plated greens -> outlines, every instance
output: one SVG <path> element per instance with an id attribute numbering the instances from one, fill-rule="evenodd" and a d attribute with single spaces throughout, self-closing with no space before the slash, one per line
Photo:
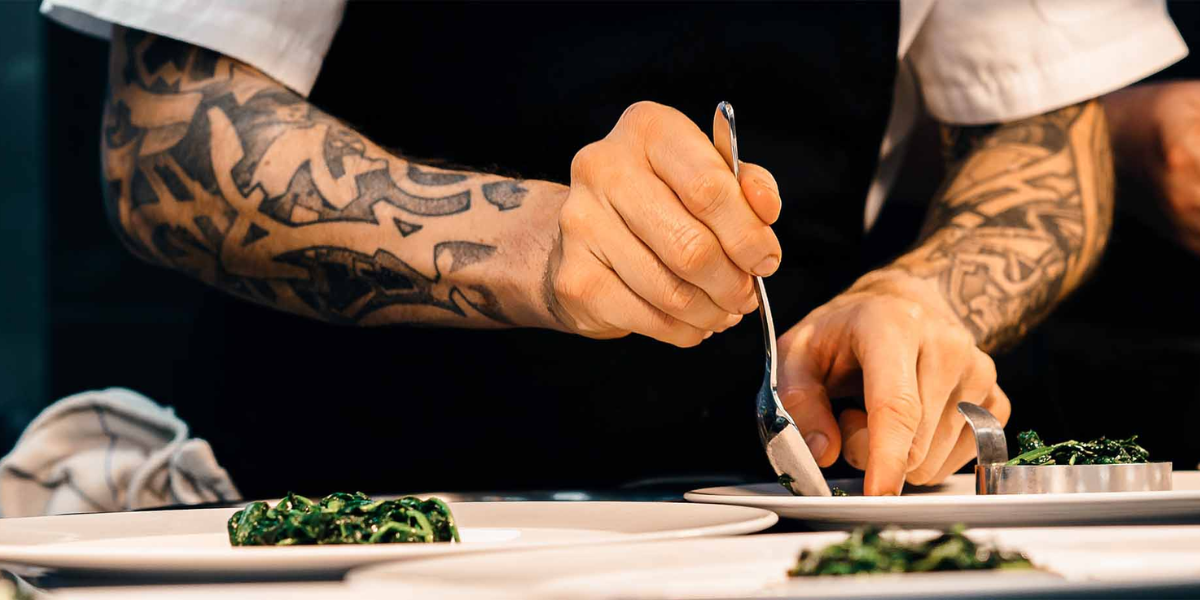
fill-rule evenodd
<path id="1" fill-rule="evenodd" d="M 963 526 L 957 525 L 934 539 L 922 542 L 908 542 L 897 539 L 892 532 L 875 525 L 868 525 L 854 530 L 844 542 L 833 544 L 817 551 L 803 550 L 795 567 L 788 571 L 789 576 L 796 577 L 890 573 L 912 573 L 944 571 L 1032 569 L 1033 565 L 1025 555 L 1015 552 L 1006 552 L 987 545 L 978 544 L 963 534 Z"/>
<path id="2" fill-rule="evenodd" d="M 1035 431 L 1024 431 L 1018 435 L 1019 450 L 1020 454 L 1006 463 L 1010 466 L 1079 465 L 1108 464 L 1130 464 L 1147 462 L 1148 452 L 1136 443 L 1137 435 L 1124 439 L 1111 440 L 1104 437 L 1088 442 L 1079 442 L 1072 440 L 1046 446 Z"/>
<path id="3" fill-rule="evenodd" d="M 226 525 L 232 546 L 266 546 L 438 542 L 460 541 L 453 515 L 447 505 L 440 499 L 423 500 L 413 497 L 406 497 L 395 500 L 373 500 L 361 492 L 331 494 L 317 502 L 291 492 L 273 507 L 265 502 L 253 502 L 232 516 Z"/>
<path id="4" fill-rule="evenodd" d="M 790 492 L 795 495 L 795 493 L 791 486 L 794 480 L 789 474 L 783 474 L 778 477 L 778 483 Z M 831 495 L 836 497 L 841 496 L 848 496 L 849 494 L 837 487 L 831 487 Z"/>

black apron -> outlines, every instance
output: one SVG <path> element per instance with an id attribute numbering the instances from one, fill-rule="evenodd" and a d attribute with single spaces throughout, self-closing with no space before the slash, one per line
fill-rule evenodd
<path id="1" fill-rule="evenodd" d="M 771 169 L 783 193 L 782 218 L 775 228 L 784 250 L 781 270 L 767 281 L 780 334 L 861 274 L 862 210 L 891 103 L 899 24 L 899 3 L 833 2 L 773 4 L 351 3 L 310 99 L 388 148 L 465 166 L 567 183 L 574 152 L 607 134 L 628 104 L 650 99 L 679 109 L 708 131 L 717 102 L 728 99 L 736 107 L 742 157 Z M 290 489 L 315 494 L 341 490 L 388 491 L 611 485 L 638 478 L 695 473 L 770 474 L 753 426 L 753 398 L 762 376 L 762 339 L 757 316 L 695 348 L 683 350 L 639 337 L 603 342 L 539 330 L 483 331 L 399 327 L 356 329 L 313 322 L 213 295 L 193 341 L 192 360 L 181 366 L 176 406 L 198 436 L 208 438 L 246 496 L 271 496 Z"/>

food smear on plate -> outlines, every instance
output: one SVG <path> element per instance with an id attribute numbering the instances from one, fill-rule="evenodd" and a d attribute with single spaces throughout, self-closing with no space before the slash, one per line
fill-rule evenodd
<path id="1" fill-rule="evenodd" d="M 424 500 L 414 497 L 406 497 L 395 500 L 374 500 L 360 492 L 331 494 L 316 502 L 305 497 L 290 493 L 272 507 L 266 502 L 252 502 L 229 519 L 227 526 L 230 543 L 234 546 L 270 546 L 438 542 L 460 541 L 454 518 L 448 506 L 438 498 Z"/>
<path id="2" fill-rule="evenodd" d="M 1034 430 L 1022 432 L 1018 435 L 1019 455 L 1007 462 L 1008 466 L 1083 465 L 1130 464 L 1147 462 L 1148 452 L 1136 443 L 1137 435 L 1122 439 L 1108 439 L 1104 437 L 1088 442 L 1079 442 L 1072 440 L 1051 445 L 1046 445 Z"/>
<path id="3" fill-rule="evenodd" d="M 910 542 L 895 538 L 895 532 L 875 525 L 867 525 L 854 530 L 845 541 L 814 551 L 806 549 L 801 552 L 796 566 L 787 573 L 792 577 L 802 577 L 826 575 L 848 575 L 890 573 L 914 573 L 948 571 L 1003 570 L 1033 569 L 1032 563 L 1023 553 L 1003 551 L 989 545 L 977 543 L 963 534 L 964 526 L 956 525 L 936 538 L 921 542 Z"/>

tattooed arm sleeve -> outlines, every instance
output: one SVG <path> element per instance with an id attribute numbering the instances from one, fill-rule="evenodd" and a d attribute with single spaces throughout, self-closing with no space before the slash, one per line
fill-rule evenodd
<path id="1" fill-rule="evenodd" d="M 478 327 L 538 324 L 546 319 L 540 292 L 541 267 L 528 258 L 546 254 L 552 242 L 537 233 L 553 230 L 566 188 L 553 184 L 421 166 L 387 152 L 255 69 L 233 59 L 169 39 L 119 28 L 114 33 L 102 145 L 107 214 L 125 245 L 142 259 L 183 272 L 244 299 L 331 322 L 368 325 L 411 322 Z"/>
<path id="2" fill-rule="evenodd" d="M 1099 102 L 1090 101 L 1024 120 L 997 125 L 941 128 L 949 175 L 934 199 L 917 247 L 893 263 L 892 267 L 934 284 L 952 313 L 972 332 L 981 348 L 990 350 L 1008 346 L 1020 340 L 1030 328 L 1042 320 L 1055 305 L 1081 283 L 1098 262 L 1111 227 L 1114 189 L 1111 150 L 1105 117 Z"/>

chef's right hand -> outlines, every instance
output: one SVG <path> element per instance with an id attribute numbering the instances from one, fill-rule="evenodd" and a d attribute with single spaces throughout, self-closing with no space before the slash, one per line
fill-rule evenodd
<path id="1" fill-rule="evenodd" d="M 562 328 L 593 338 L 614 338 L 636 333 L 686 348 L 738 323 L 743 315 L 757 309 L 750 273 L 768 277 L 778 268 L 782 250 L 770 226 L 778 217 L 781 199 L 773 176 L 760 166 L 742 163 L 738 182 L 706 134 L 678 110 L 648 101 L 629 106 L 608 136 L 579 150 L 572 163 L 570 192 L 559 213 L 560 241 L 551 251 L 545 290 L 547 304 Z"/>

